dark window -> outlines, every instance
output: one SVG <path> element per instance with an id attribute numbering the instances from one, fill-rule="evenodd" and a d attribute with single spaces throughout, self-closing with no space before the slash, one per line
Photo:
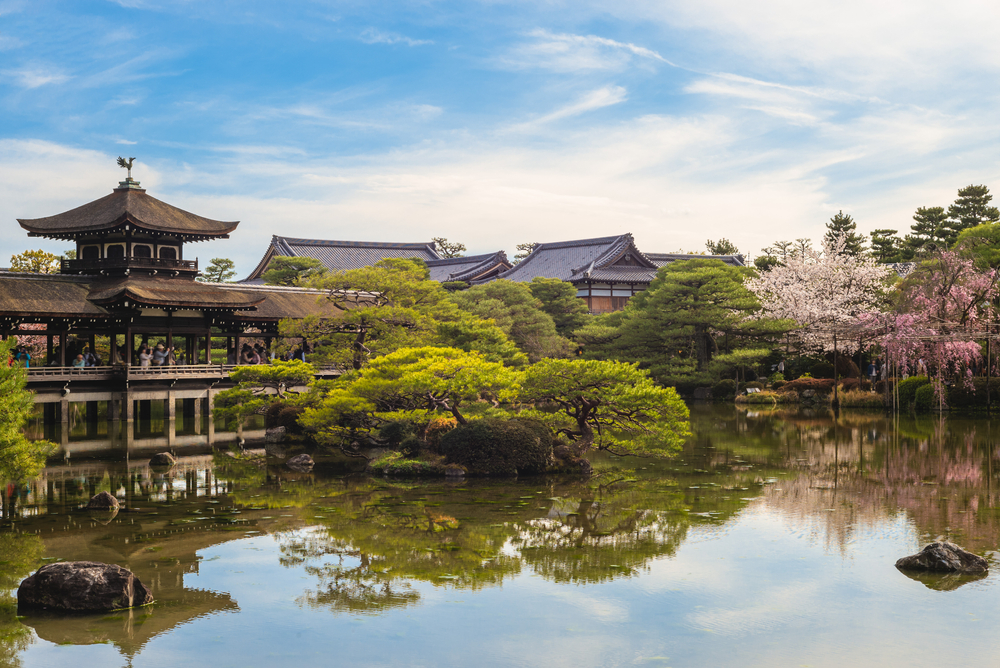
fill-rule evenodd
<path id="1" fill-rule="evenodd" d="M 176 254 L 176 249 L 171 247 L 161 247 L 159 250 L 159 257 L 162 259 L 174 260 L 177 259 Z"/>
<path id="2" fill-rule="evenodd" d="M 107 252 L 107 258 L 120 258 L 124 257 L 124 247 L 121 245 L 114 245 L 108 247 Z"/>
<path id="3" fill-rule="evenodd" d="M 134 245 L 133 248 L 133 256 L 137 258 L 151 258 L 151 250 L 149 246 L 143 245 Z"/>
<path id="4" fill-rule="evenodd" d="M 97 246 L 84 246 L 82 249 L 82 259 L 87 260 L 95 260 L 100 258 L 100 248 Z"/>

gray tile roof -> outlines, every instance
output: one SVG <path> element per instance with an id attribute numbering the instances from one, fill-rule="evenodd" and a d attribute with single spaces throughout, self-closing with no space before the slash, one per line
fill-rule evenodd
<path id="1" fill-rule="evenodd" d="M 646 253 L 646 257 L 659 267 L 664 266 L 672 262 L 676 261 L 696 259 L 711 259 L 720 260 L 729 265 L 734 266 L 745 266 L 743 255 L 712 255 L 669 253 Z"/>
<path id="2" fill-rule="evenodd" d="M 395 243 L 391 242 L 365 242 L 292 238 L 274 235 L 266 253 L 255 269 L 242 283 L 258 284 L 262 282 L 261 276 L 274 256 L 312 257 L 320 261 L 327 269 L 334 270 L 355 269 L 373 265 L 386 258 L 417 258 L 427 261 L 441 259 L 435 250 L 433 242 Z"/>
<path id="3" fill-rule="evenodd" d="M 455 281 L 471 281 L 496 270 L 504 271 L 512 267 L 503 250 L 494 253 L 462 257 L 427 260 L 426 263 L 430 271 L 430 279 L 440 282 Z"/>
<path id="4" fill-rule="evenodd" d="M 627 233 L 618 236 L 540 244 L 527 258 L 497 278 L 527 283 L 536 277 L 557 278 L 568 282 L 595 281 L 636 282 L 649 283 L 656 270 L 656 265 L 636 247 L 632 235 Z M 631 256 L 631 265 L 614 265 L 626 255 Z"/>

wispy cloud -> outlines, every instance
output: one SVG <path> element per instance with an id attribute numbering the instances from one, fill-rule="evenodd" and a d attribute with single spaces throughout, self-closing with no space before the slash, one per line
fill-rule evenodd
<path id="1" fill-rule="evenodd" d="M 620 86 L 607 86 L 589 92 L 576 101 L 526 123 L 517 125 L 512 129 L 521 130 L 529 129 L 558 120 L 575 116 L 594 110 L 619 104 L 627 100 L 627 92 L 625 88 Z"/>
<path id="2" fill-rule="evenodd" d="M 124 145 L 136 145 L 138 142 L 120 138 L 115 140 L 116 145 L 117 144 Z"/>
<path id="3" fill-rule="evenodd" d="M 396 33 L 388 32 L 384 32 L 375 28 L 368 28 L 362 32 L 359 39 L 366 44 L 405 44 L 412 47 L 417 46 L 433 44 L 433 40 L 425 40 L 415 39 Z"/>
<path id="4" fill-rule="evenodd" d="M 527 34 L 533 41 L 516 46 L 499 60 L 502 66 L 519 69 L 540 68 L 564 72 L 595 70 L 617 70 L 636 59 L 647 62 L 655 62 L 674 65 L 656 52 L 647 48 L 594 35 L 580 35 L 551 32 L 537 28 Z"/>
<path id="5" fill-rule="evenodd" d="M 24 88 L 31 89 L 51 84 L 58 84 L 63 83 L 70 79 L 69 76 L 61 72 L 41 66 L 30 66 L 19 69 L 0 71 L 0 77 L 11 80 L 14 84 Z"/>

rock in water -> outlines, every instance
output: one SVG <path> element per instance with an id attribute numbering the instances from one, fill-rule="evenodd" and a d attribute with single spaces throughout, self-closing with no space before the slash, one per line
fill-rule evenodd
<path id="1" fill-rule="evenodd" d="M 895 565 L 899 570 L 910 570 L 940 572 L 979 573 L 984 573 L 988 571 L 988 562 L 984 558 L 964 550 L 951 542 L 942 541 L 929 544 L 919 553 L 899 559 Z"/>
<path id="2" fill-rule="evenodd" d="M 274 427 L 268 428 L 265 433 L 265 443 L 280 443 L 286 438 L 286 427 L 282 426 Z"/>
<path id="3" fill-rule="evenodd" d="M 89 510 L 116 510 L 119 508 L 120 504 L 117 498 L 113 495 L 106 491 L 103 491 L 91 498 L 86 507 Z"/>
<path id="4" fill-rule="evenodd" d="M 177 460 L 171 453 L 167 452 L 155 454 L 150 460 L 148 465 L 153 466 L 171 466 L 175 464 Z"/>
<path id="5" fill-rule="evenodd" d="M 302 472 L 307 472 L 311 470 L 316 462 L 307 454 L 300 454 L 291 458 L 286 461 L 286 466 L 293 471 Z"/>
<path id="6" fill-rule="evenodd" d="M 17 595 L 19 608 L 50 609 L 74 612 L 105 611 L 145 605 L 154 602 L 151 593 L 130 570 L 116 565 L 96 562 L 79 561 L 55 563 L 44 565 L 20 584 Z"/>

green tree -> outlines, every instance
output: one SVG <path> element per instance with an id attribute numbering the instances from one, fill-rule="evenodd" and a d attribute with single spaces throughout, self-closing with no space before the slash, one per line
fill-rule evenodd
<path id="1" fill-rule="evenodd" d="M 770 246 L 761 250 L 765 255 L 775 257 L 781 263 L 786 262 L 790 256 L 794 254 L 795 248 L 795 242 L 778 240 Z"/>
<path id="2" fill-rule="evenodd" d="M 34 407 L 33 394 L 26 389 L 27 373 L 22 367 L 0 362 L 0 396 L 3 400 L 0 410 L 0 480 L 14 482 L 33 477 L 39 473 L 44 466 L 47 457 L 54 449 L 54 445 L 46 441 L 30 441 L 24 435 L 23 429 L 31 415 Z M 0 342 L 0 360 L 8 360 L 16 343 L 14 338 Z"/>
<path id="3" fill-rule="evenodd" d="M 794 243 L 792 251 L 790 255 L 793 257 L 804 257 L 806 253 L 812 249 L 812 240 L 808 238 L 797 238 Z"/>
<path id="4" fill-rule="evenodd" d="M 787 332 L 791 325 L 783 321 L 750 319 L 760 308 L 758 300 L 743 284 L 743 278 L 749 270 L 730 266 L 719 260 L 695 259 L 668 264 L 660 269 L 648 288 L 627 303 L 617 338 L 604 345 L 584 347 L 585 357 L 608 357 L 641 364 L 659 382 L 670 385 L 709 384 L 719 379 L 728 369 L 753 363 L 769 355 L 771 338 Z"/>
<path id="5" fill-rule="evenodd" d="M 973 257 L 979 266 L 987 266 L 995 269 L 1000 267 L 1000 225 L 990 223 L 965 229 L 958 235 L 955 245 L 956 249 Z"/>
<path id="6" fill-rule="evenodd" d="M 464 252 L 467 250 L 465 245 L 460 243 L 450 243 L 446 238 L 440 237 L 436 237 L 431 239 L 435 245 L 435 249 L 442 258 L 453 258 L 462 257 Z"/>
<path id="7" fill-rule="evenodd" d="M 736 245 L 734 244 L 726 238 L 720 238 L 717 242 L 710 239 L 706 241 L 706 249 L 713 255 L 740 255 L 740 252 Z"/>
<path id="8" fill-rule="evenodd" d="M 77 252 L 74 248 L 63 252 L 62 257 L 66 259 L 73 260 L 77 258 Z"/>
<path id="9" fill-rule="evenodd" d="M 535 277 L 528 286 L 532 295 L 541 302 L 543 311 L 553 319 L 558 333 L 563 336 L 568 337 L 577 329 L 587 322 L 589 314 L 586 304 L 578 297 L 576 288 L 571 284 L 556 278 Z"/>
<path id="10" fill-rule="evenodd" d="M 233 369 L 229 378 L 237 383 L 237 387 L 222 391 L 216 396 L 213 407 L 216 416 L 228 420 L 242 421 L 251 415 L 262 413 L 272 402 L 295 400 L 299 397 L 296 388 L 308 386 L 313 380 L 315 371 L 311 364 L 298 360 L 282 361 L 276 359 L 272 364 L 250 365 L 242 365 Z"/>
<path id="11" fill-rule="evenodd" d="M 844 214 L 842 210 L 831 218 L 830 222 L 826 225 L 827 230 L 824 239 L 828 244 L 842 235 L 845 239 L 844 248 L 844 252 L 850 255 L 857 256 L 861 254 L 864 250 L 864 236 L 857 233 L 857 225 L 853 218 L 848 214 Z"/>
<path id="12" fill-rule="evenodd" d="M 558 412 L 536 411 L 528 413 L 547 422 L 559 433 L 569 438 L 577 455 L 582 456 L 592 447 L 617 454 L 672 455 L 678 451 L 685 437 L 689 435 L 688 409 L 674 389 L 657 386 L 645 371 L 640 370 L 637 365 L 603 360 L 569 360 L 547 359 L 530 366 L 523 376 L 519 398 L 521 402 L 533 404 L 553 404 L 559 407 Z"/>
<path id="13" fill-rule="evenodd" d="M 566 357 L 573 348 L 572 343 L 558 334 L 553 318 L 543 310 L 543 304 L 533 294 L 528 285 L 507 280 L 496 280 L 485 284 L 474 286 L 464 291 L 450 295 L 459 308 L 480 318 L 492 320 L 513 340 L 520 350 L 526 353 L 532 362 L 547 357 Z"/>
<path id="14" fill-rule="evenodd" d="M 871 240 L 870 245 L 871 253 L 877 262 L 883 263 L 898 262 L 903 260 L 901 247 L 902 241 L 897 235 L 897 230 L 889 229 L 876 229 L 870 233 Z"/>
<path id="15" fill-rule="evenodd" d="M 515 264 L 529 256 L 540 244 L 537 242 L 530 242 L 526 243 L 517 244 L 516 248 L 518 252 L 514 255 L 513 259 Z"/>
<path id="16" fill-rule="evenodd" d="M 222 283 L 231 282 L 231 280 L 236 274 L 234 261 L 226 258 L 213 258 L 197 280 L 207 282 Z M 274 268 L 273 263 L 269 268 Z"/>
<path id="17" fill-rule="evenodd" d="M 948 219 L 948 215 L 942 207 L 919 207 L 913 215 L 914 224 L 910 226 L 912 233 L 907 235 L 904 242 L 912 257 L 913 255 L 947 249 L 955 240 L 957 233 L 951 229 Z"/>
<path id="18" fill-rule="evenodd" d="M 60 272 L 60 261 L 59 256 L 42 250 L 29 250 L 22 253 L 11 256 L 11 265 L 10 270 L 15 272 L 53 274 Z"/>
<path id="19" fill-rule="evenodd" d="M 963 230 L 980 225 L 1000 221 L 1000 211 L 995 207 L 989 205 L 992 197 L 987 186 L 983 185 L 970 185 L 959 189 L 957 199 L 948 209 L 948 216 L 950 223 L 950 227 L 956 237 Z"/>
<path id="20" fill-rule="evenodd" d="M 265 284 L 271 285 L 294 286 L 326 272 L 321 262 L 314 258 L 301 256 L 274 256 L 268 266 L 268 270 L 264 272 L 262 277 Z"/>
<path id="21" fill-rule="evenodd" d="M 522 367 L 528 363 L 528 358 L 507 335 L 503 330 L 490 320 L 485 320 L 463 312 L 457 319 L 439 322 L 437 328 L 440 345 L 457 348 L 467 352 L 479 352 L 487 361 L 500 362 L 509 367 Z"/>
<path id="22" fill-rule="evenodd" d="M 780 263 L 779 259 L 773 255 L 760 255 L 755 258 L 753 262 L 754 267 L 760 272 L 764 272 L 768 271 L 775 266 L 779 265 Z"/>

